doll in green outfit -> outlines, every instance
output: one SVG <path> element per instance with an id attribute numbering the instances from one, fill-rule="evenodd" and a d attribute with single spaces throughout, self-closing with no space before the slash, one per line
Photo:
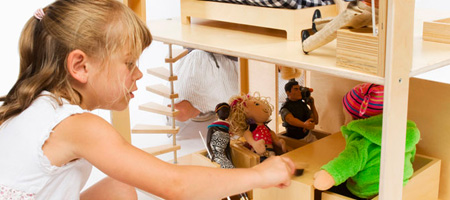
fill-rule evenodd
<path id="1" fill-rule="evenodd" d="M 314 187 L 320 190 L 328 190 L 357 199 L 369 199 L 377 195 L 379 190 L 380 159 L 381 151 L 382 119 L 384 88 L 382 85 L 363 83 L 355 87 L 344 96 L 343 101 L 344 110 L 354 119 L 349 123 L 341 127 L 341 131 L 346 141 L 346 147 L 337 157 L 321 167 L 321 170 L 314 175 Z M 407 126 L 403 183 L 405 185 L 412 175 L 413 171 L 412 163 L 416 152 L 416 145 L 420 138 L 420 134 L 414 122 L 407 120 Z"/>

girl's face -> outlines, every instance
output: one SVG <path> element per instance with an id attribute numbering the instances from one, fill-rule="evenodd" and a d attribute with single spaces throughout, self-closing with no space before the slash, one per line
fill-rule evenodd
<path id="1" fill-rule="evenodd" d="M 134 59 L 126 53 L 122 53 L 111 57 L 110 61 L 105 66 L 101 66 L 100 62 L 98 62 L 98 66 L 94 67 L 97 69 L 94 76 L 91 76 L 91 86 L 93 90 L 92 96 L 96 99 L 90 101 L 99 108 L 111 110 L 122 110 L 126 108 L 131 98 L 135 98 L 133 92 L 137 90 L 136 81 L 142 78 L 143 74 L 136 65 L 136 60 Z"/>
<path id="2" fill-rule="evenodd" d="M 246 102 L 246 114 L 247 118 L 249 118 L 255 120 L 256 123 L 263 123 L 269 120 L 270 117 L 272 113 L 271 114 L 271 110 L 269 106 L 262 102 L 257 100 L 250 100 Z"/>

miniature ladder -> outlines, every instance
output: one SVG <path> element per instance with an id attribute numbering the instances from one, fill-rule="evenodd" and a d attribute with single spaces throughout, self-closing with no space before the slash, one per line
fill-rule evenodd
<path id="1" fill-rule="evenodd" d="M 172 49 L 172 45 L 168 43 L 169 47 L 169 54 L 165 61 L 167 64 L 168 62 L 170 66 L 168 71 L 165 67 L 160 67 L 147 69 L 147 73 L 162 79 L 170 82 L 170 88 L 162 84 L 151 85 L 146 87 L 146 90 L 161 96 L 171 99 L 171 107 L 169 107 L 152 102 L 147 103 L 139 106 L 139 109 L 142 110 L 167 116 L 172 118 L 172 125 L 170 126 L 153 125 L 139 124 L 135 125 L 132 130 L 132 133 L 137 134 L 173 134 L 173 144 L 168 144 L 154 147 L 144 148 L 143 150 L 155 156 L 170 152 L 174 152 L 174 163 L 177 163 L 177 152 L 180 148 L 180 146 L 176 144 L 176 139 L 175 134 L 177 134 L 179 130 L 179 127 L 176 127 L 174 118 L 178 112 L 178 111 L 174 109 L 174 99 L 178 98 L 178 94 L 174 94 L 174 86 L 173 81 L 177 81 L 177 76 L 174 76 L 173 71 L 173 64 L 188 53 L 188 49 Z"/>

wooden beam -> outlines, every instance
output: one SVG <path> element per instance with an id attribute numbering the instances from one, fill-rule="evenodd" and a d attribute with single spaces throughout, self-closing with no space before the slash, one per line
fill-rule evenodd
<path id="1" fill-rule="evenodd" d="M 394 0 L 387 0 L 387 9 L 379 10 L 380 14 L 386 14 L 387 18 L 386 29 L 386 46 L 384 104 L 383 127 L 381 157 L 380 180 L 380 199 L 402 199 L 402 192 L 406 127 L 409 80 L 409 73 L 412 67 L 414 11 L 414 1 Z M 381 0 L 382 5 L 385 1 Z"/>

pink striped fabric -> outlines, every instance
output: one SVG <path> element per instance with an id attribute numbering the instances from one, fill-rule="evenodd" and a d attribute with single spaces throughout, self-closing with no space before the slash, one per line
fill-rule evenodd
<path id="1" fill-rule="evenodd" d="M 375 84 L 368 83 L 364 83 L 356 86 L 343 97 L 343 105 L 346 109 L 353 117 L 357 119 L 366 118 L 377 115 L 382 113 L 383 109 L 384 86 Z"/>

